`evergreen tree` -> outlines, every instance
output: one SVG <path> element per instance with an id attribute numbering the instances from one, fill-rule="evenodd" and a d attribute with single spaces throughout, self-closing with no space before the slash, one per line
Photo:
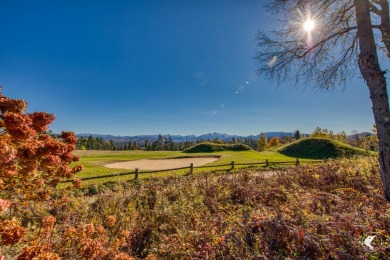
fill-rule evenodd
<path id="1" fill-rule="evenodd" d="M 297 140 L 301 139 L 301 135 L 299 130 L 296 130 L 294 133 L 294 139 Z"/>
<path id="2" fill-rule="evenodd" d="M 158 138 L 154 143 L 153 141 L 152 150 L 159 151 L 164 150 L 164 144 L 165 140 L 164 140 L 165 138 L 160 134 L 159 133 Z"/>
<path id="3" fill-rule="evenodd" d="M 173 151 L 177 150 L 175 143 L 174 143 L 172 138 L 169 136 L 166 140 L 164 145 L 164 149 L 169 151 Z"/>
<path id="4" fill-rule="evenodd" d="M 146 149 L 147 151 L 150 150 L 150 142 L 147 138 L 144 142 L 145 151 Z"/>

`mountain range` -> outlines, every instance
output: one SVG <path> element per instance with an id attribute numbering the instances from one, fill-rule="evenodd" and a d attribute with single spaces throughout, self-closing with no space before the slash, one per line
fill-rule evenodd
<path id="1" fill-rule="evenodd" d="M 232 135 L 224 133 L 220 133 L 214 132 L 215 133 L 210 133 L 197 136 L 195 135 L 162 135 L 165 137 L 171 137 L 174 142 L 194 141 L 201 140 L 212 140 L 217 139 L 224 140 L 230 140 L 233 138 L 241 138 L 258 139 L 260 135 L 252 135 L 246 136 Z M 87 137 L 91 136 L 100 138 L 104 140 L 112 140 L 115 142 L 126 142 L 130 141 L 137 142 L 144 142 L 146 139 L 152 142 L 158 140 L 158 134 L 154 135 L 142 135 L 130 136 L 110 135 L 98 134 L 86 133 L 77 134 L 77 137 Z M 293 136 L 294 133 L 286 132 L 268 132 L 264 133 L 267 138 L 270 137 Z"/>

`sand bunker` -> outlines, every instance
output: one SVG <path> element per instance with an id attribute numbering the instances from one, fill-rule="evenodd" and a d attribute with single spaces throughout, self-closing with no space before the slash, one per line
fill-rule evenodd
<path id="1" fill-rule="evenodd" d="M 217 161 L 220 158 L 205 158 L 199 157 L 201 158 L 189 158 L 167 159 L 158 159 L 154 160 L 146 159 L 130 161 L 111 163 L 104 166 L 110 168 L 129 169 L 133 169 L 137 168 L 141 170 L 159 170 L 184 167 L 189 167 L 192 162 L 196 166 L 200 166 Z"/>

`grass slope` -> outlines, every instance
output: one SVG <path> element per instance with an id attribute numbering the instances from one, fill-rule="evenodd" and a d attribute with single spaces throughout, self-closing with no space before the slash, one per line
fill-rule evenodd
<path id="1" fill-rule="evenodd" d="M 253 149 L 248 146 L 243 144 L 222 144 L 210 143 L 206 142 L 204 143 L 198 144 L 183 151 L 186 153 L 202 153 L 207 152 L 226 151 L 244 151 L 251 150 Z"/>
<path id="2" fill-rule="evenodd" d="M 348 157 L 359 155 L 367 155 L 366 151 L 334 140 L 323 138 L 305 138 L 294 142 L 279 149 L 278 152 L 288 156 L 300 158 L 317 159 L 329 158 Z"/>

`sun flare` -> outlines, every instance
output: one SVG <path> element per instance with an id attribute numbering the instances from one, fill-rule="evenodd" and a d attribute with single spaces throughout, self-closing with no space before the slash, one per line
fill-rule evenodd
<path id="1" fill-rule="evenodd" d="M 315 22 L 313 20 L 309 19 L 304 23 L 304 30 L 305 30 L 309 32 L 313 30 L 315 26 Z"/>

